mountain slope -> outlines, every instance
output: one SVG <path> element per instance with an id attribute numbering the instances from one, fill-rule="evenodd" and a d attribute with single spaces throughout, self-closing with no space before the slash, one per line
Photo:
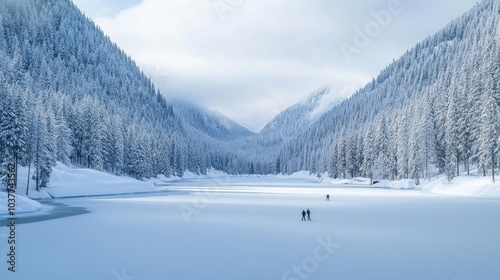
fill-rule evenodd
<path id="1" fill-rule="evenodd" d="M 254 133 L 228 118 L 218 113 L 204 109 L 186 101 L 176 100 L 171 102 L 174 107 L 174 113 L 179 116 L 185 125 L 189 125 L 194 129 L 215 139 L 226 141 L 233 140 L 254 135 Z"/>
<path id="2" fill-rule="evenodd" d="M 228 120 L 188 106 L 180 106 L 174 110 L 174 105 L 168 102 L 136 65 L 134 61 L 105 36 L 100 29 L 87 18 L 68 0 L 0 0 L 0 134 L 0 158 L 3 165 L 12 162 L 17 158 L 22 165 L 33 165 L 39 187 L 48 186 L 52 169 L 56 161 L 141 178 L 159 175 L 181 175 L 187 170 L 197 173 L 202 173 L 213 167 L 223 170 L 240 170 L 237 162 L 225 160 L 234 157 L 224 141 L 249 134 L 246 130 Z M 192 127 L 197 128 L 198 133 L 192 133 Z M 243 159 L 239 164 L 247 165 Z"/>
<path id="3" fill-rule="evenodd" d="M 340 164 L 341 176 L 351 176 L 356 174 L 369 175 L 372 167 L 365 164 L 369 159 L 363 153 L 363 146 L 368 135 L 378 138 L 388 149 L 382 152 L 386 158 L 380 158 L 380 163 L 387 164 L 391 174 L 382 176 L 407 177 L 412 173 L 416 174 L 421 163 L 414 163 L 414 171 L 410 171 L 409 151 L 426 148 L 418 144 L 418 133 L 422 120 L 428 121 L 433 130 L 432 135 L 436 146 L 430 149 L 436 159 L 432 164 L 442 173 L 451 166 L 468 165 L 460 162 L 478 162 L 481 152 L 481 145 L 478 139 L 460 140 L 450 140 L 453 126 L 459 127 L 460 121 L 467 124 L 457 130 L 479 138 L 487 109 L 483 108 L 484 99 L 493 100 L 491 104 L 498 104 L 500 99 L 498 66 L 500 42 L 500 16 L 498 0 L 486 0 L 476 5 L 472 10 L 450 24 L 439 32 L 420 43 L 382 71 L 378 77 L 347 100 L 330 110 L 284 147 L 278 160 L 279 166 L 278 171 L 289 172 L 300 170 L 309 170 L 313 172 L 324 172 L 331 166 L 336 168 Z M 347 145 L 351 145 L 349 152 L 361 153 L 355 163 L 347 161 L 353 156 L 346 154 Z M 453 154 L 450 150 L 450 143 L 460 143 L 460 152 Z M 456 111 L 462 112 L 466 119 L 456 118 L 451 114 Z M 372 154 L 379 159 L 381 152 L 378 145 Z M 415 158 L 422 151 L 415 151 Z M 423 117 L 426 109 L 428 119 Z M 415 137 L 414 143 L 408 137 Z M 491 114 L 498 118 L 498 113 Z M 493 97 L 484 96 L 491 93 Z M 381 136 L 380 129 L 384 130 Z"/>
<path id="4" fill-rule="evenodd" d="M 283 111 L 272 120 L 261 130 L 260 134 L 273 134 L 278 135 L 284 138 L 288 138 L 298 134 L 303 129 L 309 126 L 326 112 L 334 106 L 340 103 L 345 98 L 339 96 L 337 92 L 333 91 L 332 87 L 329 85 L 321 88 L 307 96 L 297 103 Z"/>

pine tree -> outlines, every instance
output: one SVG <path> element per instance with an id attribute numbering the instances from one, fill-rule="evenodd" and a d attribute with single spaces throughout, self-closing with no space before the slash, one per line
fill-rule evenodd
<path id="1" fill-rule="evenodd" d="M 0 114 L 0 142 L 1 170 L 2 184 L 6 185 L 6 178 L 5 173 L 8 164 L 16 164 L 25 157 L 26 149 L 26 144 L 28 128 L 28 122 L 26 113 L 27 107 L 22 95 L 18 92 L 15 92 L 11 89 L 3 89 L 0 87 L 1 92 L 0 96 L 3 100 L 3 105 Z"/>
<path id="2" fill-rule="evenodd" d="M 500 122 L 500 110 L 499 105 L 496 99 L 496 84 L 495 86 L 496 81 L 491 77 L 489 78 L 488 85 L 483 93 L 481 103 L 481 121 L 479 133 L 479 156 L 480 166 L 483 170 L 485 176 L 487 168 L 491 168 L 492 180 L 495 181 L 495 173 L 496 153 L 498 150 L 498 141 L 500 130 L 499 124 Z"/>
<path id="3" fill-rule="evenodd" d="M 36 180 L 36 190 L 38 191 L 42 188 L 47 186 L 50 180 L 52 169 L 56 162 L 55 155 L 55 137 L 54 116 L 52 115 L 50 110 L 42 109 L 38 108 L 38 115 L 36 120 L 35 129 L 34 161 L 35 169 L 34 179 Z"/>
<path id="4" fill-rule="evenodd" d="M 375 162 L 374 177 L 381 179 L 390 179 L 390 168 L 391 164 L 390 155 L 390 151 L 389 146 L 390 142 L 389 140 L 390 138 L 385 116 L 384 115 L 378 123 L 377 130 L 375 136 Z"/>
<path id="5" fill-rule="evenodd" d="M 109 143 L 110 145 L 108 153 L 108 164 L 112 173 L 119 175 L 121 175 L 123 171 L 124 155 L 125 146 L 124 133 L 124 129 L 122 124 L 118 118 L 111 120 L 112 125 L 106 129 L 109 135 Z"/>
<path id="6" fill-rule="evenodd" d="M 444 92 L 439 91 L 437 87 L 431 87 L 431 92 L 433 99 L 432 103 L 433 103 L 434 112 L 435 120 L 435 127 L 434 144 L 436 151 L 436 164 L 440 174 L 446 173 L 446 132 L 445 128 L 446 120 L 446 115 L 448 107 L 446 101 Z"/>
<path id="7" fill-rule="evenodd" d="M 337 164 L 339 172 L 341 178 L 346 179 L 348 171 L 347 170 L 347 157 L 348 157 L 346 149 L 347 145 L 346 137 L 344 132 L 341 132 L 337 145 Z"/>
<path id="8" fill-rule="evenodd" d="M 72 132 L 69 128 L 67 123 L 63 116 L 59 113 L 55 118 L 55 124 L 56 138 L 57 136 L 56 143 L 56 156 L 58 160 L 65 164 L 70 164 L 70 158 L 73 149 L 71 144 L 72 142 Z"/>
<path id="9" fill-rule="evenodd" d="M 473 132 L 473 128 L 474 124 L 472 120 L 474 112 L 473 111 L 474 107 L 472 101 L 469 97 L 468 94 L 470 90 L 470 78 L 467 72 L 466 64 L 464 64 L 461 72 L 466 76 L 462 78 L 458 92 L 459 98 L 459 112 L 462 112 L 462 116 L 459 123 L 459 148 L 461 152 L 462 157 L 464 166 L 468 175 L 470 174 L 470 159 L 472 156 L 473 152 L 472 148 L 474 139 Z"/>
<path id="10" fill-rule="evenodd" d="M 355 133 L 351 133 L 349 137 L 348 135 L 346 146 L 346 166 L 348 178 L 350 179 L 354 178 L 357 174 L 357 152 L 358 154 L 357 147 L 357 143 L 358 141 L 357 136 Z"/>
<path id="11" fill-rule="evenodd" d="M 398 173 L 400 178 L 405 179 L 409 178 L 409 157 L 408 144 L 410 137 L 409 138 L 408 117 L 406 114 L 403 114 L 396 119 L 397 125 L 397 129 L 396 146 L 397 154 L 396 152 L 397 160 L 397 167 Z"/>
<path id="12" fill-rule="evenodd" d="M 329 177 L 334 178 L 336 178 L 335 179 L 339 177 L 338 170 L 337 162 L 338 160 L 338 152 L 337 147 L 338 146 L 334 145 L 331 150 L 330 155 L 330 159 L 329 163 L 328 170 Z"/>
<path id="13" fill-rule="evenodd" d="M 373 131 L 371 127 L 368 127 L 368 129 L 364 138 L 363 149 L 363 162 L 362 169 L 364 173 L 364 176 L 370 178 L 370 184 L 373 184 L 374 169 L 376 154 L 375 139 Z"/>
<path id="14" fill-rule="evenodd" d="M 459 103 L 456 91 L 450 94 L 450 99 L 448 105 L 448 109 L 446 117 L 445 129 L 446 155 L 446 173 L 450 182 L 455 176 L 460 176 L 459 168 L 460 156 L 460 129 L 458 123 L 460 122 L 461 116 L 459 112 Z"/>
<path id="15" fill-rule="evenodd" d="M 435 120 L 435 116 L 432 105 L 430 103 L 430 99 L 428 94 L 422 103 L 423 114 L 420 120 L 419 128 L 421 139 L 422 146 L 420 160 L 421 169 L 423 172 L 422 177 L 430 179 L 432 176 L 436 175 L 433 170 L 436 168 L 437 162 L 437 153 L 435 144 L 436 126 Z"/>
<path id="16" fill-rule="evenodd" d="M 357 147 L 357 157 L 356 161 L 357 165 L 357 173 L 359 173 L 355 176 L 362 176 L 362 170 L 364 162 L 364 135 L 360 134 L 359 134 L 358 138 Z"/>

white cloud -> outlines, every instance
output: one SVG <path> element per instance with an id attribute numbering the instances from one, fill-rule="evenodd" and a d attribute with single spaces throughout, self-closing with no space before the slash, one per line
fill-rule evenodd
<path id="1" fill-rule="evenodd" d="M 389 63 L 415 44 L 438 30 L 451 20 L 472 7 L 476 0 L 453 1 L 443 0 L 438 4 L 429 0 L 420 1 L 400 0 L 403 12 L 393 16 L 389 25 L 383 29 L 360 54 L 352 57 L 352 62 L 348 63 L 339 47 L 342 42 L 352 43 L 356 27 L 362 28 L 373 19 L 371 12 L 386 9 L 389 2 L 398 0 L 378 0 L 368 2 L 364 0 L 272 0 L 143 0 L 140 4 L 128 6 L 119 13 L 93 17 L 107 35 L 136 60 L 139 65 L 150 75 L 167 97 L 181 97 L 223 113 L 253 130 L 258 130 L 279 112 L 325 84 L 333 83 L 334 88 L 347 88 L 367 82 Z M 214 3 L 229 5 L 223 15 L 214 7 Z"/>
<path id="2" fill-rule="evenodd" d="M 123 10 L 131 7 L 140 3 L 142 0 L 72 0 L 81 10 L 85 12 L 87 16 L 94 18 L 105 16 L 110 16 L 110 17 L 115 15 L 119 12 Z"/>

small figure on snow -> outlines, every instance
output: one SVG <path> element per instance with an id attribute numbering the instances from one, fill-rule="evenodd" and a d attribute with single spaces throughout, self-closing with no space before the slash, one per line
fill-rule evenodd
<path id="1" fill-rule="evenodd" d="M 326 196 L 326 201 L 329 201 L 330 200 L 330 196 L 328 193 Z"/>
<path id="2" fill-rule="evenodd" d="M 308 221 L 312 221 L 311 220 L 310 216 L 311 212 L 308 208 L 307 211 Z"/>
<path id="3" fill-rule="evenodd" d="M 301 214 L 302 214 L 302 221 L 306 221 L 305 216 L 306 216 L 306 212 L 303 210 Z"/>

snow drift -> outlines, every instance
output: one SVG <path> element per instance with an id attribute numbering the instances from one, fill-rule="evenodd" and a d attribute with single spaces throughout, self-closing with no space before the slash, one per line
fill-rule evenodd
<path id="1" fill-rule="evenodd" d="M 30 199 L 23 196 L 17 195 L 16 195 L 15 214 L 17 214 L 35 212 L 36 212 L 42 209 L 42 205 L 38 202 Z M 0 215 L 7 215 L 9 214 L 8 207 L 8 194 L 5 192 L 0 192 Z"/>
<path id="2" fill-rule="evenodd" d="M 433 193 L 466 196 L 471 196 L 489 198 L 500 198 L 500 182 L 493 183 L 491 177 L 474 176 L 462 176 L 455 178 L 449 183 L 445 175 L 422 186 L 423 191 Z"/>

